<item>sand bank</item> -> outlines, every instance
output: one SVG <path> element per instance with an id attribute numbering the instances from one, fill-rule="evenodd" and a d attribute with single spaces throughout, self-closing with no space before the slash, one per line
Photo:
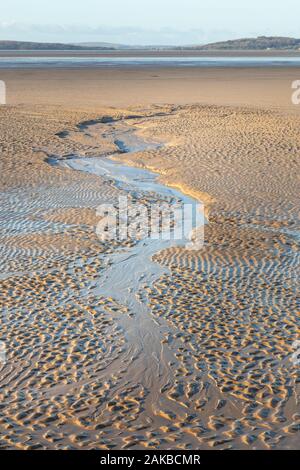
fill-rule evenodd
<path id="1" fill-rule="evenodd" d="M 7 85 L 7 103 L 13 105 L 25 104 L 27 105 L 40 104 L 57 105 L 90 110 L 96 107 L 106 106 L 125 107 L 130 105 L 139 106 L 170 103 L 175 104 L 207 104 L 245 106 L 277 109 L 299 114 L 300 106 L 293 105 L 291 99 L 292 92 L 291 85 L 293 81 L 300 79 L 300 69 L 295 67 L 291 68 L 230 68 L 154 68 L 133 67 L 125 68 L 108 68 L 102 69 L 65 69 L 35 70 L 22 69 L 14 70 L 0 69 L 0 79 L 5 81 Z"/>

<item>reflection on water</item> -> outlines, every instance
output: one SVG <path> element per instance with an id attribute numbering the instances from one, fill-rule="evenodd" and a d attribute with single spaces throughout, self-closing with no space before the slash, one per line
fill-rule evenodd
<path id="1" fill-rule="evenodd" d="M 165 67 L 163 66 L 198 67 L 294 67 L 300 67 L 300 57 L 199 57 L 58 57 L 20 57 L 0 57 L 0 68 L 30 68 L 59 67 L 63 68 L 92 67 L 119 67 L 146 66 Z"/>

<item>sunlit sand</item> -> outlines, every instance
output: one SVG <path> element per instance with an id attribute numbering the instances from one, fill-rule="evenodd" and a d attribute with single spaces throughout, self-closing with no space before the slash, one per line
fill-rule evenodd
<path id="1" fill-rule="evenodd" d="M 300 124 L 299 111 L 280 95 L 291 78 L 291 70 L 253 70 L 250 96 L 243 93 L 248 87 L 243 71 L 224 70 L 224 76 L 232 78 L 237 86 L 213 93 L 206 71 L 196 79 L 189 70 L 188 87 L 184 87 L 180 70 L 167 91 L 164 78 L 171 74 L 170 69 L 159 70 L 160 79 L 125 81 L 133 72 L 118 72 L 114 79 L 124 88 L 115 95 L 116 81 L 105 80 L 106 95 L 94 94 L 100 71 L 81 71 L 74 82 L 72 71 L 51 71 L 47 81 L 43 71 L 2 71 L 15 102 L 0 109 L 1 157 L 1 338 L 7 346 L 7 363 L 0 366 L 0 447 L 9 449 L 240 449 L 296 448 L 299 426 L 297 366 L 291 359 L 299 332 L 297 303 L 299 186 L 295 176 L 299 172 Z M 191 251 L 181 244 L 140 251 L 132 240 L 104 242 L 98 239 L 95 229 L 98 221 L 96 209 L 102 203 L 115 204 L 126 191 L 108 174 L 84 170 L 82 162 L 109 155 L 126 165 L 155 171 L 159 184 L 204 202 L 206 211 L 205 244 L 202 249 Z M 107 127 L 108 122 L 133 128 L 142 142 L 163 143 L 125 153 Z M 209 92 L 204 101 L 198 86 L 201 81 Z M 138 187 L 134 196 L 139 202 L 146 198 L 143 191 Z M 128 253 L 137 257 L 138 262 L 128 261 Z M 73 94 L 78 85 L 85 93 Z M 80 161 L 81 168 L 72 163 L 74 157 Z"/>

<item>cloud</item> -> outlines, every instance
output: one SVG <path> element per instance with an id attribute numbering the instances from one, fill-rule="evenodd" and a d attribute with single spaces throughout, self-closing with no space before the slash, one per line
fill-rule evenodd
<path id="1" fill-rule="evenodd" d="M 127 44 L 175 44 L 197 44 L 236 37 L 231 31 L 221 30 L 207 31 L 200 29 L 191 29 L 185 30 L 167 27 L 156 29 L 151 29 L 139 27 L 108 26 L 104 25 L 100 25 L 95 27 L 81 24 L 67 25 L 41 24 L 18 23 L 13 21 L 7 22 L 0 22 L 0 37 L 4 40 L 14 40 L 54 42 L 75 42 L 88 41 L 111 42 Z"/>

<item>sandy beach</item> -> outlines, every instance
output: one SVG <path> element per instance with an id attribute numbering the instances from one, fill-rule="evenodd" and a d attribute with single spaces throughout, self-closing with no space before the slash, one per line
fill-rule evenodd
<path id="1" fill-rule="evenodd" d="M 177 67 L 125 67 L 114 67 L 99 68 L 49 69 L 0 69 L 1 80 L 5 81 L 7 85 L 7 100 L 12 105 L 30 105 L 37 104 L 58 105 L 64 107 L 72 106 L 73 109 L 93 110 L 102 106 L 113 107 L 142 106 L 156 104 L 173 104 L 177 105 L 196 104 L 246 106 L 281 110 L 299 115 L 299 106 L 292 105 L 291 96 L 291 85 L 300 75 L 300 67 L 244 68 L 238 67 L 233 69 L 224 67 L 217 68 Z"/>
<path id="2" fill-rule="evenodd" d="M 300 78 L 300 68 L 147 68 L 131 69 L 0 69 L 0 78 L 7 84 L 7 106 L 0 106 L 1 206 L 1 318 L 0 340 L 6 344 L 6 362 L 0 365 L 0 448 L 10 449 L 299 449 L 299 366 L 292 359 L 299 333 L 299 303 L 296 296 L 299 271 L 299 198 L 300 106 L 291 104 L 291 82 Z M 136 254 L 134 243 L 100 241 L 96 233 L 96 208 L 103 203 L 115 204 L 124 191 L 109 178 L 51 163 L 52 159 L 65 162 L 71 157 L 92 159 L 112 155 L 127 165 L 152 170 L 159 175 L 159 182 L 203 201 L 208 220 L 205 230 L 205 244 L 202 250 L 189 251 L 179 245 L 153 254 L 149 278 L 143 279 L 146 256 L 138 264 L 133 294 L 124 283 L 128 253 Z M 142 139 L 163 143 L 159 147 L 121 154 L 114 135 L 124 124 Z M 143 193 L 137 190 L 131 198 L 146 199 Z M 126 286 L 128 297 L 121 294 Z"/>

